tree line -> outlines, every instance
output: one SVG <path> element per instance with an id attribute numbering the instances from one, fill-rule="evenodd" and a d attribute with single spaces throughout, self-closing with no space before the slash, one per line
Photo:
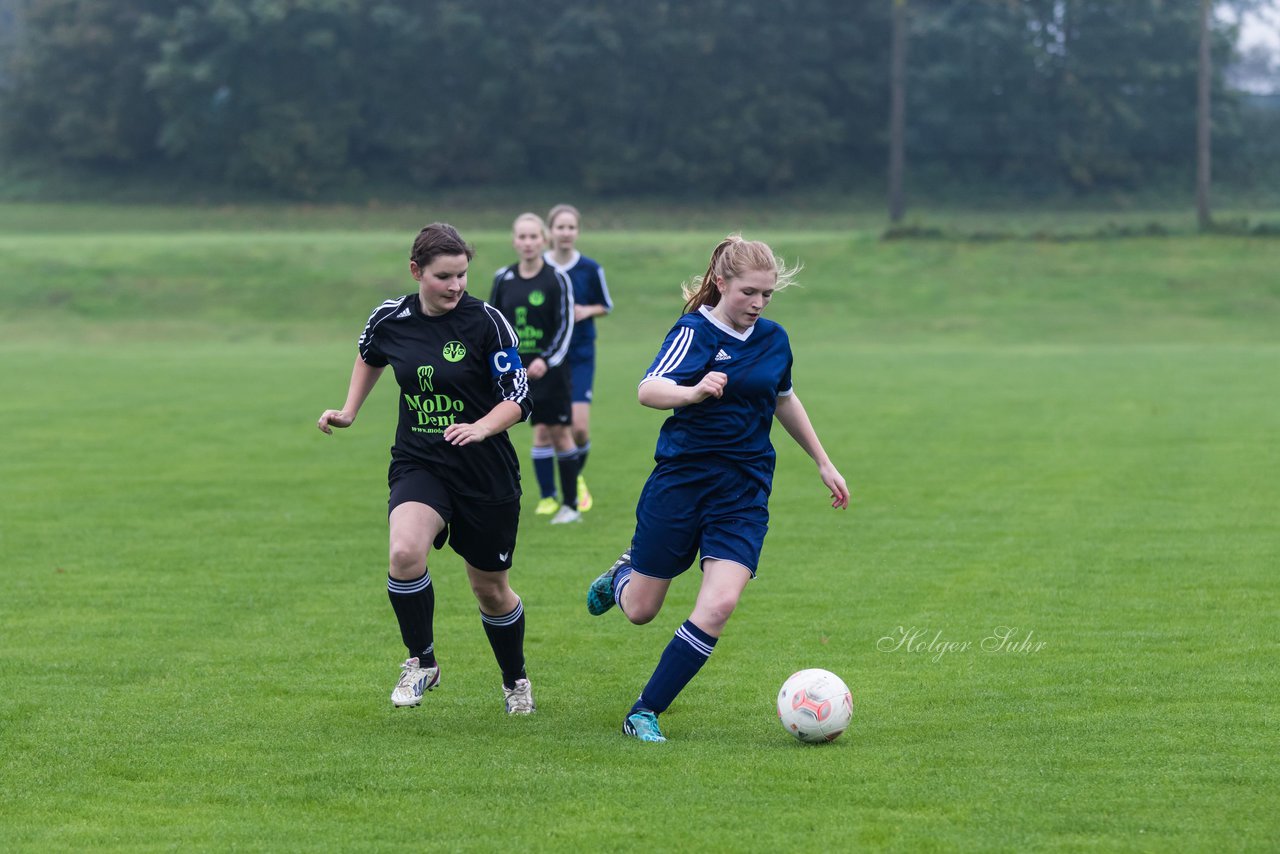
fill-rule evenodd
<path id="1" fill-rule="evenodd" d="M 839 185 L 885 174 L 890 130 L 894 16 L 905 26 L 899 126 L 912 185 L 971 181 L 1045 191 L 1119 189 L 1172 180 L 1187 185 L 1196 170 L 1196 116 L 1201 0 L 878 0 L 862 4 L 839 0 L 546 0 L 190 0 L 0 0 L 0 142 L 8 152 L 108 171 L 165 163 L 199 179 L 305 198 L 360 181 L 401 181 L 423 188 L 551 182 L 593 193 L 689 192 L 719 194 Z M 1276 140 L 1258 141 L 1245 103 L 1217 71 L 1211 78 L 1216 176 L 1244 181 L 1275 158 Z M 1216 23 L 1208 48 L 1218 70 L 1231 60 L 1235 33 Z"/>

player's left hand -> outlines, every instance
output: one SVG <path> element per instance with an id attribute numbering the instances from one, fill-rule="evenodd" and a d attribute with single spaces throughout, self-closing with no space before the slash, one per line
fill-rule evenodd
<path id="1" fill-rule="evenodd" d="M 483 441 L 489 437 L 490 433 L 484 426 L 478 423 L 455 423 L 446 427 L 443 435 L 445 440 L 454 446 L 460 446 Z"/>
<path id="2" fill-rule="evenodd" d="M 831 492 L 832 507 L 836 509 L 847 509 L 850 499 L 849 490 L 844 479 L 838 471 L 831 465 L 819 466 L 819 473 L 824 483 Z"/>

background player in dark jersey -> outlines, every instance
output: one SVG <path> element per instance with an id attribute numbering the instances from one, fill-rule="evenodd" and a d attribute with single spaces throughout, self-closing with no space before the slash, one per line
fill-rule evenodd
<path id="1" fill-rule="evenodd" d="M 521 598 L 508 586 L 520 511 L 519 463 L 506 430 L 528 416 L 527 377 L 518 354 L 516 333 L 497 310 L 466 293 L 468 265 L 475 253 L 451 226 L 437 223 L 422 229 L 412 247 L 409 269 L 419 291 L 387 301 L 374 310 L 360 338 L 346 401 L 341 410 L 325 410 L 317 424 L 324 433 L 349 426 L 388 364 L 392 367 L 399 393 L 399 420 L 388 473 L 390 548 L 388 592 L 409 655 L 391 698 L 395 707 L 414 706 L 441 680 L 433 637 L 434 589 L 426 563 L 430 550 L 448 544 L 463 558 L 485 631 L 502 672 L 505 707 L 509 714 L 529 714 L 536 708 L 525 669 L 523 642 L 525 622 Z"/>
<path id="2" fill-rule="evenodd" d="M 572 432 L 578 455 L 579 473 L 577 480 L 578 509 L 583 512 L 590 511 L 593 501 L 583 475 L 591 445 L 589 428 L 595 366 L 596 329 L 594 319 L 608 314 L 613 308 L 603 269 L 596 261 L 581 254 L 576 248 L 581 219 L 579 211 L 573 205 L 561 204 L 552 208 L 547 219 L 551 235 L 551 249 L 544 253 L 545 260 L 567 275 L 572 283 L 575 301 L 574 314 L 575 323 L 568 356 L 572 388 Z"/>
<path id="3" fill-rule="evenodd" d="M 625 718 L 622 731 L 643 741 L 665 741 L 657 720 L 711 654 L 748 581 L 755 576 L 769 517 L 768 506 L 776 455 L 768 437 L 774 416 L 814 461 L 836 509 L 849 506 L 847 484 L 827 456 L 791 383 L 792 355 L 787 334 L 780 325 L 759 316 L 777 290 L 790 284 L 796 271 L 785 266 L 765 244 L 731 235 L 716 247 L 705 275 L 686 287 L 686 312 L 672 329 L 637 391 L 643 406 L 674 410 L 661 429 L 655 454 L 656 466 L 640 494 L 632 548 L 591 584 L 587 597 L 589 613 L 600 615 L 616 604 L 632 623 L 643 624 L 657 616 L 672 579 L 686 570 L 701 552 L 702 581 L 692 614 L 676 631 L 645 688 Z"/>
<path id="4" fill-rule="evenodd" d="M 571 429 L 572 395 L 569 370 L 566 359 L 574 327 L 574 307 L 572 286 L 567 276 L 543 260 L 547 236 L 546 225 L 537 214 L 523 213 L 513 222 L 513 244 L 520 261 L 496 272 L 490 302 L 513 324 L 519 339 L 519 350 L 530 380 L 533 433 L 531 453 L 541 494 L 537 514 L 554 514 L 551 523 L 558 524 L 581 521 L 576 492 L 578 470 L 577 453 Z M 564 500 L 562 506 L 556 499 L 555 472 L 558 468 Z"/>

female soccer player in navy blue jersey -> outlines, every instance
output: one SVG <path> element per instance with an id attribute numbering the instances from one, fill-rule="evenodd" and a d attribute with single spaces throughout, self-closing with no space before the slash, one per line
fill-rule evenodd
<path id="1" fill-rule="evenodd" d="M 487 636 L 501 670 L 506 712 L 527 715 L 536 709 L 526 672 L 523 646 L 525 622 L 521 598 L 510 588 L 508 577 L 516 541 L 521 496 L 518 459 L 506 430 L 529 415 L 527 376 L 518 354 L 518 336 L 499 311 L 466 293 L 468 266 L 475 253 L 451 226 L 437 222 L 421 230 L 412 247 L 409 270 L 419 290 L 375 307 L 360 337 L 346 400 L 341 410 L 324 410 L 316 426 L 325 433 L 350 426 L 387 365 L 392 367 L 399 393 L 399 420 L 389 468 L 389 595 L 409 656 L 391 696 L 394 707 L 414 706 L 441 681 L 433 636 L 434 587 L 426 564 L 430 550 L 448 544 L 463 558 Z"/>
<path id="2" fill-rule="evenodd" d="M 572 430 L 578 457 L 577 497 L 579 511 L 586 512 L 592 508 L 593 500 L 582 473 L 591 447 L 589 428 L 590 407 L 593 401 L 596 331 L 594 319 L 609 314 L 613 307 L 602 266 L 576 249 L 581 219 L 579 211 L 573 205 L 561 204 L 552 208 L 547 219 L 551 234 L 551 249 L 544 253 L 544 259 L 568 276 L 573 285 L 575 323 L 568 356 L 572 388 Z"/>
<path id="3" fill-rule="evenodd" d="M 669 333 L 637 391 L 641 405 L 674 411 L 660 429 L 655 455 L 656 466 L 642 490 L 636 510 L 637 524 L 630 549 L 591 584 L 587 596 L 588 612 L 599 616 L 616 604 L 633 624 L 646 624 L 658 614 L 672 580 L 701 556 L 702 581 L 692 614 L 675 632 L 646 686 L 624 719 L 623 732 L 646 742 L 664 741 L 657 719 L 706 662 L 748 582 L 755 576 L 769 517 L 768 502 L 776 457 L 768 435 L 775 417 L 814 461 L 835 509 L 849 506 L 849 489 L 824 450 L 791 382 L 792 354 L 785 329 L 760 315 L 775 293 L 792 282 L 796 270 L 785 266 L 766 244 L 731 235 L 715 247 L 706 274 L 687 285 L 685 312 Z"/>

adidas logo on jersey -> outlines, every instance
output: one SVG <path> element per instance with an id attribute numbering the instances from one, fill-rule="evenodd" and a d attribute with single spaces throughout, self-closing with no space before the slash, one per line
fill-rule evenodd
<path id="1" fill-rule="evenodd" d="M 713 360 L 717 362 L 725 361 L 731 359 L 731 356 L 722 349 L 720 349 Z"/>
<path id="2" fill-rule="evenodd" d="M 406 307 L 401 312 L 396 315 L 396 319 L 398 319 L 410 316 L 410 309 Z"/>

